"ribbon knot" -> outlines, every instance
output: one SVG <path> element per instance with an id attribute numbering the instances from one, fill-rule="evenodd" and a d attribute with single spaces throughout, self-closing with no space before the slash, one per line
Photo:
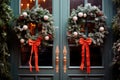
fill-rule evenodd
<path id="1" fill-rule="evenodd" d="M 80 38 L 79 43 L 80 44 L 82 45 L 81 57 L 82 57 L 80 68 L 82 71 L 84 67 L 84 63 L 85 59 L 84 60 L 85 56 L 85 51 L 86 53 L 86 61 L 87 69 L 87 73 L 90 73 L 90 55 L 89 44 L 90 46 L 92 42 L 91 38 L 83 39 L 85 38 Z"/>
<path id="2" fill-rule="evenodd" d="M 38 47 L 41 43 L 41 38 L 39 38 L 36 40 L 29 39 L 28 42 L 28 43 L 31 47 L 31 53 L 29 61 L 30 71 L 32 71 L 32 65 L 31 63 L 32 57 L 33 52 L 35 56 L 35 66 L 37 73 L 39 71 L 38 62 Z"/>

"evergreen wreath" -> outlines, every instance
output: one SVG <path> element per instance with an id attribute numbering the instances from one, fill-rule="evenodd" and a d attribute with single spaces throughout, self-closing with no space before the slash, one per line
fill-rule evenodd
<path id="1" fill-rule="evenodd" d="M 81 37 L 85 38 L 89 38 L 88 37 L 92 39 L 92 44 L 95 46 L 100 46 L 103 42 L 104 44 L 104 39 L 106 36 L 106 34 L 108 34 L 106 23 L 106 15 L 105 17 L 103 13 L 98 7 L 94 6 L 90 6 L 92 5 L 89 3 L 84 6 L 83 5 L 77 6 L 79 7 L 75 10 L 74 8 L 72 11 L 68 21 L 68 28 L 67 26 L 68 30 L 67 28 L 68 32 L 67 34 L 68 38 L 68 41 L 74 43 L 78 44 L 78 42 Z"/>
<path id="2" fill-rule="evenodd" d="M 114 41 L 115 41 L 113 45 L 113 59 L 112 63 L 113 71 L 113 76 L 114 80 L 119 80 L 120 78 L 120 8 L 117 9 L 117 14 L 113 17 L 112 26 L 113 33 L 114 37 Z M 116 2 L 116 4 L 119 4 L 119 2 Z"/>
<path id="3" fill-rule="evenodd" d="M 42 42 L 45 46 L 46 45 L 50 42 L 53 41 L 53 36 L 54 38 L 53 31 L 54 33 L 53 24 L 53 20 L 52 16 L 49 12 L 48 10 L 41 8 L 43 7 L 37 6 L 39 7 L 34 7 L 30 10 L 26 10 L 21 13 L 23 14 L 19 14 L 21 15 L 15 20 L 15 31 L 19 40 L 20 40 L 20 43 L 24 45 L 28 44 L 28 39 L 37 40 L 39 38 L 43 39 L 42 40 Z"/>
<path id="4" fill-rule="evenodd" d="M 114 16 L 112 22 L 112 27 L 114 34 L 117 39 L 120 37 L 120 8 L 116 9 L 118 10 L 116 16 L 115 14 L 115 18 Z"/>
<path id="5" fill-rule="evenodd" d="M 113 32 L 115 39 L 116 42 L 114 42 L 113 47 L 113 51 L 114 55 L 113 60 L 114 63 L 119 65 L 120 68 L 120 9 L 119 7 L 117 13 L 113 19 L 112 24 L 112 25 Z"/>
<path id="6" fill-rule="evenodd" d="M 120 67 L 120 39 L 118 39 L 113 45 L 114 58 L 113 59 L 114 63 L 119 65 L 119 69 Z"/>

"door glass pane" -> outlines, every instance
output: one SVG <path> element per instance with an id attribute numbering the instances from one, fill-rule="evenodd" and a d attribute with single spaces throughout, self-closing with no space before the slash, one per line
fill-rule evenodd
<path id="1" fill-rule="evenodd" d="M 70 50 L 70 66 L 80 66 L 81 62 L 81 46 L 79 45 L 80 46 L 76 46 L 74 42 L 76 42 L 72 40 L 68 40 L 68 42 Z M 102 66 L 102 53 L 100 48 L 98 47 L 94 47 L 90 46 L 90 58 L 91 66 Z M 70 0 L 70 12 L 72 8 L 73 10 L 73 8 L 76 9 L 78 8 L 76 7 L 82 4 L 84 5 L 84 0 Z M 102 0 L 89 0 L 87 1 L 93 5 L 100 6 L 98 7 L 102 8 Z"/>
<path id="2" fill-rule="evenodd" d="M 49 10 L 51 14 L 52 12 L 52 0 L 38 0 L 38 4 L 44 8 L 45 9 Z"/>
<path id="3" fill-rule="evenodd" d="M 39 47 L 39 52 L 38 52 L 38 64 L 39 64 L 39 66 L 52 66 L 52 49 L 53 49 L 53 46 L 48 46 L 48 47 Z M 24 49 L 24 53 L 23 52 L 21 52 L 21 64 L 22 66 L 28 66 L 28 63 L 30 59 L 30 56 L 31 56 L 31 47 L 26 45 L 24 48 L 21 48 Z M 31 62 L 33 66 L 35 62 L 35 58 L 34 57 L 35 57 L 34 54 L 32 55 L 32 61 Z M 23 51 L 23 50 L 22 51 Z"/>
<path id="4" fill-rule="evenodd" d="M 70 47 L 69 45 L 70 51 L 70 66 L 79 66 L 81 63 L 81 46 L 76 46 L 71 44 L 71 46 L 69 43 Z M 102 66 L 102 58 L 101 49 L 96 47 L 90 47 L 90 58 L 91 66 Z"/>
<path id="5" fill-rule="evenodd" d="M 43 46 L 42 43 L 39 47 L 38 56 L 38 62 L 39 66 L 52 66 L 52 59 L 53 53 L 52 55 L 53 49 L 53 41 L 49 41 L 48 44 L 50 45 L 46 46 Z M 26 45 L 22 48 L 21 53 L 20 63 L 22 63 L 19 65 L 24 66 L 29 66 L 28 63 L 30 59 L 31 53 L 31 46 L 27 45 Z M 50 11 L 51 14 L 52 12 L 52 0 L 38 0 L 38 4 L 42 7 L 44 8 L 42 9 L 46 9 Z M 28 7 L 27 4 L 29 4 L 29 9 L 30 7 L 31 9 L 33 5 L 34 7 L 35 1 L 36 0 L 21 0 L 22 7 L 21 5 L 21 7 L 22 9 L 26 9 Z M 33 52 L 32 58 L 32 62 L 31 62 L 34 67 L 34 65 L 35 61 L 34 54 Z"/>
<path id="6" fill-rule="evenodd" d="M 73 9 L 77 9 L 77 5 L 78 6 L 82 4 L 84 4 L 84 0 L 70 0 L 70 11 Z"/>
<path id="7" fill-rule="evenodd" d="M 94 5 L 98 7 L 102 10 L 102 0 L 88 0 L 88 3 L 91 3 L 91 5 Z"/>
<path id="8" fill-rule="evenodd" d="M 34 5 L 35 7 L 35 0 L 21 0 L 21 12 L 26 9 L 31 9 Z"/>

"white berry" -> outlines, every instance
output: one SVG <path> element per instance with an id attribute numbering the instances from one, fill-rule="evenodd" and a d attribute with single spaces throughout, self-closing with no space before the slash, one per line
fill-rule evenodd
<path id="1" fill-rule="evenodd" d="M 95 6 L 93 6 L 93 9 L 96 10 L 98 8 Z"/>
<path id="2" fill-rule="evenodd" d="M 98 21 L 100 19 L 96 18 L 95 17 L 95 21 Z"/>
<path id="3" fill-rule="evenodd" d="M 75 15 L 73 18 L 74 21 L 77 21 L 78 19 L 77 15 L 76 17 Z"/>
<path id="4" fill-rule="evenodd" d="M 26 41 L 24 39 L 20 39 L 20 42 L 23 43 Z"/>
<path id="5" fill-rule="evenodd" d="M 78 15 L 79 17 L 83 17 L 83 13 L 81 12 L 79 12 Z"/>
<path id="6" fill-rule="evenodd" d="M 44 20 L 48 20 L 49 16 L 48 18 L 48 15 L 44 15 Z"/>
<path id="7" fill-rule="evenodd" d="M 104 27 L 100 27 L 99 30 L 100 31 L 104 31 Z"/>
<path id="8" fill-rule="evenodd" d="M 28 15 L 27 12 L 23 12 L 22 15 L 25 17 Z"/>
<path id="9" fill-rule="evenodd" d="M 45 40 L 49 40 L 49 36 L 45 36 Z"/>
<path id="10" fill-rule="evenodd" d="M 73 35 L 76 36 L 79 34 L 77 32 L 73 32 Z"/>
<path id="11" fill-rule="evenodd" d="M 27 25 L 23 25 L 23 30 L 27 30 L 28 28 L 28 26 Z"/>
<path id="12" fill-rule="evenodd" d="M 83 15 L 85 19 L 87 16 L 87 14 L 85 13 Z"/>

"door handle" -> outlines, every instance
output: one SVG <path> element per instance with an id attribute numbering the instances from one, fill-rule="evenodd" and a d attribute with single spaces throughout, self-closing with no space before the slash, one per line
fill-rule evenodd
<path id="1" fill-rule="evenodd" d="M 59 48 L 57 44 L 56 49 L 56 73 L 60 72 L 59 71 Z"/>
<path id="2" fill-rule="evenodd" d="M 66 46 L 64 46 L 63 51 L 63 56 L 64 54 L 63 61 L 64 67 L 63 65 L 64 69 L 64 73 L 66 73 L 67 67 L 67 59 L 66 54 L 67 56 L 67 51 Z"/>

